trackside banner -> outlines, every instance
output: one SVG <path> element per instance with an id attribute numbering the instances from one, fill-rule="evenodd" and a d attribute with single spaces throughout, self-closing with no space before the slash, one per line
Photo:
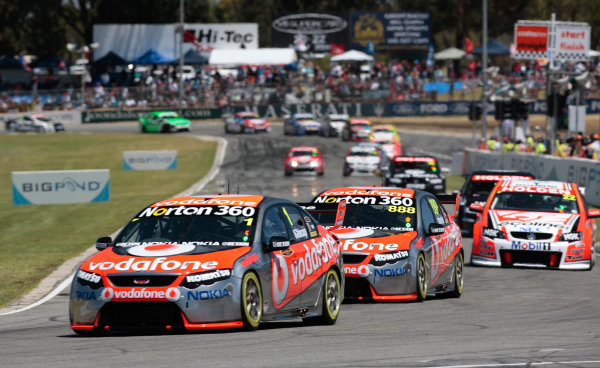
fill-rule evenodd
<path id="1" fill-rule="evenodd" d="M 110 195 L 110 175 L 108 169 L 100 169 L 98 170 L 74 170 L 50 171 L 12 172 L 13 205 L 61 204 L 71 203 L 94 202 L 100 202 L 109 201 Z"/>
<path id="2" fill-rule="evenodd" d="M 156 150 L 152 151 L 123 151 L 123 170 L 172 170 L 177 168 L 177 151 L 173 150 Z"/>
<path id="3" fill-rule="evenodd" d="M 576 158 L 570 159 L 543 155 L 539 155 L 523 153 L 499 153 L 470 149 L 465 150 L 465 162 L 468 173 L 474 170 L 492 169 L 509 169 L 532 172 L 536 178 L 544 180 L 554 180 L 570 182 L 574 182 L 579 186 L 585 188 L 585 196 L 586 202 L 595 206 L 600 206 L 600 166 L 600 162 L 588 159 L 580 159 Z"/>

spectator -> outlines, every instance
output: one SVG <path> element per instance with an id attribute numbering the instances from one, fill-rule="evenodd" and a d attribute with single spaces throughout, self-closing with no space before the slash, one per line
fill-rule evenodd
<path id="1" fill-rule="evenodd" d="M 595 160 L 600 160 L 600 134 L 596 133 L 595 133 L 590 136 L 590 141 L 592 142 L 588 144 L 586 148 L 587 157 L 592 159 Z"/>

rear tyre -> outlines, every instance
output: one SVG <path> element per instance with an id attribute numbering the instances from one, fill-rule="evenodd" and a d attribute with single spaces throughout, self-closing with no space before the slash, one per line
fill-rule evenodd
<path id="1" fill-rule="evenodd" d="M 15 132 L 17 127 L 17 126 L 16 122 L 13 121 L 9 121 L 6 125 L 6 129 L 10 132 Z"/>
<path id="2" fill-rule="evenodd" d="M 464 286 L 464 257 L 462 252 L 459 252 L 455 258 L 454 279 L 454 290 L 449 293 L 450 297 L 458 298 L 462 295 Z"/>
<path id="3" fill-rule="evenodd" d="M 261 320 L 263 311 L 262 308 L 262 295 L 260 283 L 255 273 L 250 272 L 245 274 L 242 281 L 241 300 L 241 311 L 243 324 L 245 329 L 251 331 L 257 329 Z"/>
<path id="4" fill-rule="evenodd" d="M 305 318 L 303 321 L 309 324 L 316 323 L 326 325 L 331 325 L 335 324 L 339 315 L 341 303 L 341 287 L 339 277 L 335 270 L 331 269 L 326 273 L 325 282 L 322 292 L 322 316 Z"/>
<path id="5" fill-rule="evenodd" d="M 428 286 L 428 275 L 425 260 L 423 253 L 420 253 L 417 258 L 416 267 L 416 279 L 417 297 L 417 301 L 421 302 L 425 300 L 427 296 Z"/>
<path id="6" fill-rule="evenodd" d="M 142 133 L 146 133 L 147 131 L 146 126 L 142 124 L 140 124 L 140 128 Z"/>

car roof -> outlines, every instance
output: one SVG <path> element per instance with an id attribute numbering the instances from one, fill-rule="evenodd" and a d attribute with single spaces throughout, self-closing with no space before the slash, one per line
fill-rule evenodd
<path id="1" fill-rule="evenodd" d="M 416 192 L 415 190 L 407 188 L 391 187 L 369 186 L 365 186 L 363 187 L 341 187 L 325 190 L 315 197 L 328 196 L 383 196 L 406 197 L 414 197 Z"/>
<path id="2" fill-rule="evenodd" d="M 574 190 L 574 184 L 567 182 L 543 180 L 504 180 L 499 187 L 499 191 L 532 193 L 566 194 L 573 194 Z"/>
<path id="3" fill-rule="evenodd" d="M 245 112 L 238 112 L 237 111 L 236 116 L 240 117 L 244 117 L 249 116 L 254 117 L 258 116 L 258 113 L 254 112 L 249 112 L 243 111 Z"/>
<path id="4" fill-rule="evenodd" d="M 233 205 L 253 207 L 257 207 L 266 197 L 259 195 L 224 194 L 212 194 L 214 195 L 190 196 L 177 197 L 159 201 L 152 204 L 148 207 L 174 206 L 189 205 Z"/>
<path id="5" fill-rule="evenodd" d="M 437 162 L 436 158 L 432 156 L 412 156 L 403 155 L 399 156 L 395 156 L 394 159 L 395 162 Z"/>
<path id="6" fill-rule="evenodd" d="M 361 119 L 353 118 L 351 119 L 350 120 L 350 124 L 371 124 L 371 121 L 367 119 Z"/>
<path id="7" fill-rule="evenodd" d="M 296 113 L 292 116 L 295 118 L 308 118 L 313 119 L 316 117 L 313 114 L 309 113 Z"/>
<path id="8" fill-rule="evenodd" d="M 302 151 L 315 150 L 319 151 L 319 149 L 317 147 L 313 146 L 294 146 L 296 147 L 291 147 L 289 151 L 291 152 L 296 151 Z"/>
<path id="9" fill-rule="evenodd" d="M 336 120 L 347 120 L 349 119 L 349 115 L 345 114 L 329 114 L 328 117 L 329 119 Z"/>
<path id="10" fill-rule="evenodd" d="M 390 124 L 379 124 L 381 125 L 377 125 L 373 126 L 373 130 L 380 130 L 378 129 L 384 130 L 382 129 L 390 130 L 394 130 L 396 129 L 395 126 L 394 126 Z"/>
<path id="11" fill-rule="evenodd" d="M 378 151 L 380 148 L 378 146 L 374 145 L 357 145 L 350 148 L 351 153 L 352 152 L 369 152 Z"/>
<path id="12" fill-rule="evenodd" d="M 522 176 L 529 176 L 533 178 L 535 178 L 535 176 L 531 173 L 527 171 L 511 170 L 497 169 L 493 169 L 491 170 L 475 170 L 470 173 L 469 176 L 482 175 L 498 175 L 515 176 L 513 175 Z"/>

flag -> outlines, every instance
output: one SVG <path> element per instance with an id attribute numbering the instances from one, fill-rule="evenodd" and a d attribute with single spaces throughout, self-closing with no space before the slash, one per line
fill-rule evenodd
<path id="1" fill-rule="evenodd" d="M 474 48 L 473 45 L 472 41 L 467 37 L 466 39 L 465 37 L 465 52 L 469 55 L 472 53 Z"/>
<path id="2" fill-rule="evenodd" d="M 369 40 L 365 47 L 365 53 L 369 55 L 373 55 L 375 51 L 375 48 L 373 42 L 370 40 Z"/>
<path id="3" fill-rule="evenodd" d="M 331 42 L 330 47 L 330 53 L 333 55 L 337 55 L 341 54 L 345 52 L 345 48 L 343 44 L 338 44 Z"/>
<path id="4" fill-rule="evenodd" d="M 32 70 L 28 65 L 24 57 L 24 52 L 20 52 L 19 55 L 19 61 L 25 70 L 30 71 Z"/>

